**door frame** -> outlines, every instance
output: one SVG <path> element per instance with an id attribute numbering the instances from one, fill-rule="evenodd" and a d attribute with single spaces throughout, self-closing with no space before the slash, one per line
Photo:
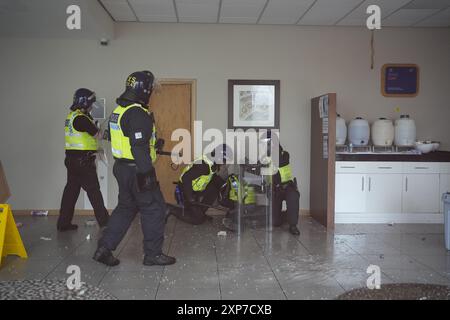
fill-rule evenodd
<path id="1" fill-rule="evenodd" d="M 169 84 L 187 84 L 191 85 L 191 110 L 190 114 L 191 120 L 190 118 L 191 132 L 191 161 L 193 161 L 195 136 L 194 123 L 196 119 L 197 101 L 197 79 L 175 78 L 159 78 L 158 81 L 160 85 Z"/>

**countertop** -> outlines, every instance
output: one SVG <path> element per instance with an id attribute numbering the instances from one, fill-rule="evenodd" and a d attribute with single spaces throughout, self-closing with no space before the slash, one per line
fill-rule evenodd
<path id="1" fill-rule="evenodd" d="M 426 154 L 417 155 L 413 154 L 382 154 L 378 153 L 364 154 L 353 153 L 343 154 L 336 154 L 336 161 L 383 161 L 390 162 L 388 161 L 409 162 L 450 162 L 450 151 L 437 151 Z"/>

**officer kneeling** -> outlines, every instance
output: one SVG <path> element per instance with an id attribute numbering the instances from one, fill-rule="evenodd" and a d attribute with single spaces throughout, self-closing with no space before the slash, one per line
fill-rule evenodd
<path id="1" fill-rule="evenodd" d="M 284 150 L 280 144 L 279 149 L 279 167 L 277 172 L 272 176 L 273 192 L 273 205 L 272 209 L 273 225 L 278 226 L 282 225 L 284 219 L 286 218 L 289 225 L 289 232 L 294 235 L 299 235 L 300 233 L 297 227 L 299 216 L 299 207 L 300 193 L 299 193 L 296 179 L 292 176 L 292 170 L 290 164 L 290 157 L 288 152 Z M 283 216 L 282 207 L 282 202 L 285 201 L 287 209 L 286 213 L 286 217 Z"/>
<path id="2" fill-rule="evenodd" d="M 163 198 L 152 162 L 156 157 L 156 133 L 154 119 L 147 109 L 151 94 L 153 89 L 154 77 L 150 71 L 133 72 L 127 79 L 125 92 L 117 100 L 118 106 L 114 111 L 109 120 L 112 153 L 115 159 L 113 171 L 119 187 L 118 205 L 113 211 L 106 229 L 98 243 L 98 248 L 94 255 L 93 259 L 109 266 L 119 265 L 119 261 L 112 254 L 125 235 L 137 213 L 140 212 L 142 230 L 144 235 L 143 245 L 145 254 L 144 265 L 168 265 L 176 263 L 176 259 L 162 253 L 164 235 L 166 206 Z"/>
<path id="3" fill-rule="evenodd" d="M 207 209 L 212 205 L 218 197 L 220 189 L 224 184 L 227 173 L 227 163 L 233 159 L 233 153 L 231 149 L 228 145 L 224 144 L 215 148 L 211 154 L 211 159 L 205 155 L 196 160 L 191 164 L 184 168 L 180 177 L 179 184 L 182 194 L 184 209 L 173 208 L 170 213 L 179 219 L 189 224 L 198 225 L 203 223 L 210 218 L 206 214 Z"/>

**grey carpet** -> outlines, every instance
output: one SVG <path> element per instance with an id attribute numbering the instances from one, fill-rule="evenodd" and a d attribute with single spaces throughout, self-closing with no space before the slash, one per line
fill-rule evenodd
<path id="1" fill-rule="evenodd" d="M 0 300 L 116 300 L 116 298 L 99 288 L 84 283 L 79 290 L 69 290 L 66 284 L 66 280 L 24 280 L 20 281 L 8 281 L 0 282 Z"/>
<path id="2" fill-rule="evenodd" d="M 381 289 L 375 289 L 371 290 L 367 288 L 360 288 L 349 291 L 337 297 L 337 300 L 450 300 L 450 287 L 442 285 L 424 284 L 405 283 L 403 284 L 391 284 L 381 285 Z"/>

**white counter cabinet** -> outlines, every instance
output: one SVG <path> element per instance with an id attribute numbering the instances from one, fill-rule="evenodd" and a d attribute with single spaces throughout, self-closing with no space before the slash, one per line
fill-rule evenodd
<path id="1" fill-rule="evenodd" d="M 335 219 L 336 223 L 443 223 L 443 218 L 441 200 L 442 193 L 450 189 L 450 163 L 398 162 L 362 162 L 336 161 Z"/>

